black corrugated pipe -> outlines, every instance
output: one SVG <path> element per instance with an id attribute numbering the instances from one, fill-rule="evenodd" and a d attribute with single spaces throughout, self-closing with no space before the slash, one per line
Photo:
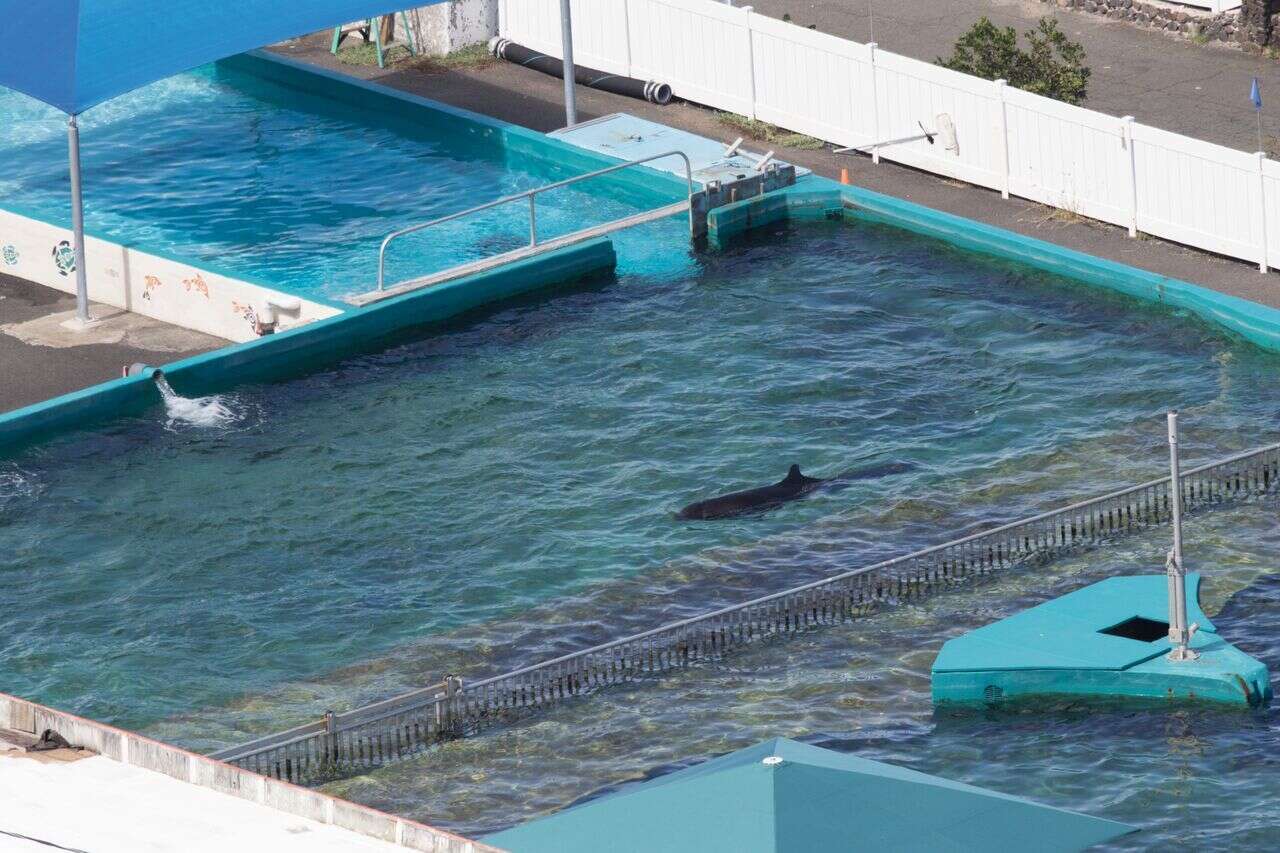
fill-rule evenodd
<path id="1" fill-rule="evenodd" d="M 667 105 L 672 99 L 672 88 L 666 83 L 637 80 L 580 66 L 575 66 L 575 82 L 582 85 L 617 94 L 643 99 L 659 105 Z M 557 78 L 563 78 L 563 63 L 561 59 L 540 53 L 501 37 L 494 37 L 488 45 L 495 57 L 528 67 Z"/>

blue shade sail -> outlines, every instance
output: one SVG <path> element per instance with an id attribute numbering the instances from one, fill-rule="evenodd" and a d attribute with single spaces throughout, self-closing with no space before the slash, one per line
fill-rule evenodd
<path id="1" fill-rule="evenodd" d="M 74 115 L 121 94 L 215 60 L 328 27 L 398 11 L 407 4 L 390 0 L 167 0 L 0 0 L 0 18 L 6 48 L 0 52 L 0 86 L 11 88 Z M 426 5 L 443 0 L 415 0 L 414 5 Z"/>

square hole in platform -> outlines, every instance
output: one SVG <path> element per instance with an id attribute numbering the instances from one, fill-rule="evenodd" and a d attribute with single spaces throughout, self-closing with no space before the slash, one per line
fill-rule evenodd
<path id="1" fill-rule="evenodd" d="M 1143 642 L 1150 642 L 1167 637 L 1169 628 L 1168 622 L 1154 620 L 1143 617 L 1135 616 L 1110 627 L 1099 631 L 1100 633 L 1127 638 Z"/>

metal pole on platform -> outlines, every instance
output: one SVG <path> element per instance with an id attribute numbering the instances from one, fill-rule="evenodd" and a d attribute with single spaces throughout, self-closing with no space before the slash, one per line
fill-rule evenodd
<path id="1" fill-rule="evenodd" d="M 573 55 L 573 48 L 571 10 L 570 0 L 560 0 L 562 32 L 563 75 L 566 127 L 573 127 L 576 123 L 575 76 L 575 67 Z"/>
<path id="2" fill-rule="evenodd" d="M 1186 661 L 1195 659 L 1198 655 L 1188 647 L 1193 629 L 1187 626 L 1186 589 L 1182 547 L 1182 492 L 1178 440 L 1178 411 L 1169 411 L 1167 417 L 1170 454 L 1171 482 L 1170 489 L 1173 532 L 1173 549 L 1169 552 L 1166 564 L 1169 598 L 1169 641 L 1175 645 L 1168 656 L 1171 661 Z"/>
<path id="3" fill-rule="evenodd" d="M 81 165 L 78 123 L 75 115 L 70 115 L 68 123 L 68 136 L 70 171 L 74 265 L 75 267 L 77 308 L 75 319 L 69 324 L 75 327 L 84 327 L 93 323 L 88 310 L 87 276 L 85 258 L 82 191 L 81 186 Z"/>

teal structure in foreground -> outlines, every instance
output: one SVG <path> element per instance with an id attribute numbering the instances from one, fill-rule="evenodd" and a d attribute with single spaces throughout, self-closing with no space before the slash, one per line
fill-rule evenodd
<path id="1" fill-rule="evenodd" d="M 1267 667 L 1222 639 L 1199 605 L 1200 575 L 1187 574 L 1187 620 L 1199 626 L 1189 645 L 1199 656 L 1196 660 L 1177 662 L 1168 659 L 1168 578 L 1162 575 L 1113 577 L 978 629 L 945 643 L 932 668 L 932 692 L 935 703 L 992 704 L 1006 699 L 1061 696 L 1196 700 L 1247 706 L 1260 704 L 1272 698 Z"/>
<path id="2" fill-rule="evenodd" d="M 1134 826 L 1041 805 L 1029 800 L 778 737 L 484 838 L 484 842 L 517 853 L 621 853 L 628 851 L 664 851 L 668 853 L 756 853 L 864 850 L 948 853 L 1009 850 L 1078 851 L 1136 831 Z"/>

